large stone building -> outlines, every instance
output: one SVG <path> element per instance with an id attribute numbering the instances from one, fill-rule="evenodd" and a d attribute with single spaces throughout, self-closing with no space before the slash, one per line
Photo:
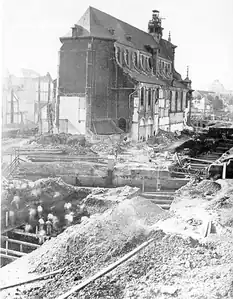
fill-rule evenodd
<path id="1" fill-rule="evenodd" d="M 135 140 L 146 140 L 157 133 L 159 128 L 169 131 L 182 130 L 183 126 L 184 110 L 189 111 L 192 94 L 190 78 L 182 80 L 181 76 L 175 69 L 175 52 L 176 46 L 172 44 L 169 36 L 168 40 L 163 39 L 163 30 L 158 10 L 153 12 L 152 19 L 148 24 L 148 31 L 147 33 L 90 6 L 81 18 L 68 34 L 60 38 L 62 44 L 59 54 L 58 88 L 57 99 L 57 125 L 61 131 L 75 131 L 84 134 L 95 134 L 102 135 L 119 133 L 123 131 L 128 133 Z"/>

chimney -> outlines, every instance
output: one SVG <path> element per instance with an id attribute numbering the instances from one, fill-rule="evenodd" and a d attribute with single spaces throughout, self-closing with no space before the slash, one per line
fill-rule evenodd
<path id="1" fill-rule="evenodd" d="M 72 27 L 72 38 L 76 38 L 80 35 L 82 31 L 82 27 L 76 24 Z"/>

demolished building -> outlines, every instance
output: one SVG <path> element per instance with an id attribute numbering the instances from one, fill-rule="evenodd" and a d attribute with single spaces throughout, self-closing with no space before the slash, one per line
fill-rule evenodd
<path id="1" fill-rule="evenodd" d="M 159 128 L 168 131 L 183 130 L 184 111 L 186 111 L 186 121 L 190 117 L 191 101 L 192 96 L 191 81 L 188 76 L 183 81 L 181 76 L 175 69 L 175 52 L 176 46 L 172 44 L 170 33 L 168 40 L 163 39 L 163 29 L 161 23 L 161 18 L 158 11 L 154 10 L 152 18 L 148 24 L 148 32 L 145 32 L 90 6 L 81 18 L 68 34 L 60 38 L 62 44 L 59 54 L 59 64 L 56 109 L 56 124 L 60 132 L 75 133 L 94 135 L 111 135 L 126 132 L 134 141 L 141 141 L 146 140 L 157 133 Z"/>

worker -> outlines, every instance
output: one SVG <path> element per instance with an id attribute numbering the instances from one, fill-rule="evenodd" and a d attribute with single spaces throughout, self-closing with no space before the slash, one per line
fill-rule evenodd
<path id="1" fill-rule="evenodd" d="M 11 205 L 17 209 L 18 211 L 19 208 L 20 198 L 18 194 L 17 195 L 15 194 L 12 201 L 11 200 Z"/>
<path id="2" fill-rule="evenodd" d="M 64 205 L 64 209 L 68 214 L 71 210 L 72 206 L 72 204 L 68 202 L 69 203 L 65 203 Z"/>
<path id="3" fill-rule="evenodd" d="M 30 232 L 32 231 L 32 226 L 28 223 L 26 223 L 25 226 L 25 232 L 29 233 Z"/>
<path id="4" fill-rule="evenodd" d="M 52 231 L 52 221 L 51 220 L 47 218 L 46 225 L 46 233 L 49 237 L 51 235 Z"/>
<path id="5" fill-rule="evenodd" d="M 35 221 L 36 214 L 37 212 L 35 207 L 30 207 L 29 210 L 29 221 L 30 223 Z"/>
<path id="6" fill-rule="evenodd" d="M 52 223 L 54 215 L 50 212 L 47 216 L 47 219 L 51 221 Z"/>
<path id="7" fill-rule="evenodd" d="M 39 231 L 44 229 L 44 225 L 45 223 L 43 219 L 44 218 L 40 218 L 38 222 L 39 222 Z"/>
<path id="8" fill-rule="evenodd" d="M 69 212 L 71 213 L 65 215 L 66 226 L 70 226 L 73 222 L 74 217 L 74 213 L 73 212 Z"/>
<path id="9" fill-rule="evenodd" d="M 42 216 L 43 210 L 43 208 L 40 203 L 37 208 L 38 217 L 41 218 Z"/>
<path id="10" fill-rule="evenodd" d="M 44 229 L 40 229 L 42 230 L 39 230 L 39 244 L 43 244 L 44 242 L 45 237 L 46 233 Z"/>
<path id="11" fill-rule="evenodd" d="M 58 228 L 59 221 L 58 217 L 55 215 L 54 214 L 52 221 L 52 225 L 53 231 L 58 231 L 58 230 L 59 226 Z"/>

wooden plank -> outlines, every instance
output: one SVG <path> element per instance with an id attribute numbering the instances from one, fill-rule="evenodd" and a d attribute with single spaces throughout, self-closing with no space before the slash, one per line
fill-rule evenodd
<path id="1" fill-rule="evenodd" d="M 18 259 L 18 257 L 13 256 L 0 253 L 0 258 L 5 258 L 13 260 L 11 261 Z M 0 289 L 1 291 L 1 287 Z"/>
<path id="2" fill-rule="evenodd" d="M 31 243 L 18 240 L 12 239 L 9 238 L 5 236 L 1 236 L 1 238 L 2 240 L 17 244 L 24 245 L 29 247 L 33 247 L 38 248 L 40 247 L 40 245 Z"/>
<path id="3" fill-rule="evenodd" d="M 71 290 L 57 297 L 57 299 L 64 299 L 66 298 L 75 292 L 80 290 L 82 289 L 89 284 L 99 278 L 111 271 L 117 267 L 121 264 L 126 261 L 137 253 L 144 248 L 154 241 L 154 239 L 150 239 L 150 240 L 143 243 L 139 246 L 130 252 L 125 255 L 117 261 L 113 263 L 101 270 L 91 277 L 87 279 L 71 289 Z"/>
<path id="4" fill-rule="evenodd" d="M 193 158 L 187 158 L 187 160 L 190 160 L 202 162 L 209 164 L 213 163 L 212 162 L 208 160 Z"/>
<path id="5" fill-rule="evenodd" d="M 46 277 L 50 276 L 55 275 L 62 272 L 65 269 L 60 269 L 58 270 L 44 274 L 27 280 L 19 282 L 14 284 L 8 285 L 1 287 L 0 286 L 0 290 L 8 289 L 14 287 L 29 283 L 40 280 Z"/>
<path id="6" fill-rule="evenodd" d="M 32 237 L 39 238 L 39 235 L 38 234 L 30 233 L 25 232 L 19 229 L 14 229 L 12 232 L 20 235 Z M 50 239 L 50 237 L 48 236 L 43 236 L 44 239 Z"/>
<path id="7" fill-rule="evenodd" d="M 4 254 L 8 254 L 8 253 L 16 255 L 22 257 L 20 256 L 24 256 L 27 254 L 19 251 L 9 250 L 11 249 L 0 248 L 0 251 L 4 253 Z"/>

